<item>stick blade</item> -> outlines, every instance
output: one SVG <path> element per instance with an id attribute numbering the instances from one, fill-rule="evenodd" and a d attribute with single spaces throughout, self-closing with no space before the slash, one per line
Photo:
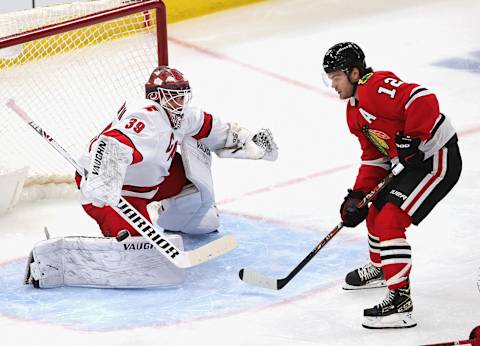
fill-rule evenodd
<path id="1" fill-rule="evenodd" d="M 278 290 L 281 288 L 278 284 L 278 280 L 271 278 L 255 272 L 244 269 L 241 269 L 239 272 L 240 279 L 248 284 L 259 287 L 261 287 L 273 290 Z"/>
<path id="2" fill-rule="evenodd" d="M 228 234 L 205 245 L 191 251 L 186 251 L 185 254 L 187 255 L 188 261 L 185 265 L 185 267 L 192 267 L 206 262 L 223 255 L 233 250 L 238 246 L 238 242 L 236 238 L 233 234 Z"/>

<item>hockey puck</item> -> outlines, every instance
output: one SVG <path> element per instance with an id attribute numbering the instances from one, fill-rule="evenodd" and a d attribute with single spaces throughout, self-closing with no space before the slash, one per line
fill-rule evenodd
<path id="1" fill-rule="evenodd" d="M 124 240 L 130 236 L 130 232 L 127 230 L 122 230 L 117 234 L 116 239 L 119 243 L 120 242 Z"/>

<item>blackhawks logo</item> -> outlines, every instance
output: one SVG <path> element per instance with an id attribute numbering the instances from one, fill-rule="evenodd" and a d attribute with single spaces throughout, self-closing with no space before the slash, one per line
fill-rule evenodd
<path id="1" fill-rule="evenodd" d="M 386 140 L 389 140 L 391 137 L 381 131 L 373 129 L 371 129 L 366 125 L 365 125 L 362 130 L 364 134 L 367 138 L 383 155 L 388 156 L 388 154 L 387 150 L 390 149 L 390 148 Z"/>
<path id="2" fill-rule="evenodd" d="M 359 85 L 361 85 L 365 84 L 368 80 L 373 74 L 373 72 L 369 73 L 363 76 L 358 82 Z"/>

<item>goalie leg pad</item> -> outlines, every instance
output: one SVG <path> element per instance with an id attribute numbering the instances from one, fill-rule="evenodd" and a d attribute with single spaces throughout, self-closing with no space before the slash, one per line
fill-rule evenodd
<path id="1" fill-rule="evenodd" d="M 29 266 L 30 272 L 26 282 L 36 284 L 40 288 L 50 288 L 64 286 L 90 287 L 101 288 L 140 288 L 180 286 L 185 280 L 185 270 L 175 266 L 167 260 L 149 243 L 140 237 L 131 237 L 120 243 L 113 238 L 79 237 L 65 237 L 45 240 L 36 244 L 32 251 L 33 258 Z M 165 235 L 169 240 L 178 247 L 183 250 L 182 238 L 177 235 Z"/>
<path id="2" fill-rule="evenodd" d="M 197 141 L 192 138 L 185 138 L 181 145 L 182 157 L 186 177 L 192 182 L 192 185 L 185 186 L 181 193 L 174 197 L 163 200 L 156 223 L 162 228 L 175 231 L 180 231 L 191 234 L 202 234 L 214 231 L 219 227 L 219 220 L 217 208 L 214 204 L 215 199 L 213 188 L 213 181 L 211 173 L 211 155 L 209 150 L 202 143 Z"/>
<path id="3" fill-rule="evenodd" d="M 162 203 L 156 223 L 161 227 L 168 230 L 179 231 L 190 234 L 202 234 L 209 233 L 218 229 L 219 225 L 219 217 L 217 207 L 211 203 L 203 203 L 201 194 L 195 186 L 189 184 L 178 196 L 162 201 Z"/>

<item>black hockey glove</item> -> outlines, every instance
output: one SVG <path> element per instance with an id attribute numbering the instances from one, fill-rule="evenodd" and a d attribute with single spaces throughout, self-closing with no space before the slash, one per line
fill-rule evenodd
<path id="1" fill-rule="evenodd" d="M 360 191 L 353 191 L 352 189 L 348 189 L 348 193 L 343 202 L 340 208 L 340 212 L 342 221 L 345 227 L 355 227 L 359 224 L 366 219 L 368 212 L 368 207 L 366 206 L 359 208 L 356 206 L 360 203 L 364 196 L 364 193 Z"/>
<path id="2" fill-rule="evenodd" d="M 395 139 L 396 147 L 399 160 L 406 168 L 418 168 L 424 165 L 424 159 L 425 155 L 424 152 L 419 149 L 420 139 L 414 137 L 406 136 L 400 133 L 397 133 Z"/>

